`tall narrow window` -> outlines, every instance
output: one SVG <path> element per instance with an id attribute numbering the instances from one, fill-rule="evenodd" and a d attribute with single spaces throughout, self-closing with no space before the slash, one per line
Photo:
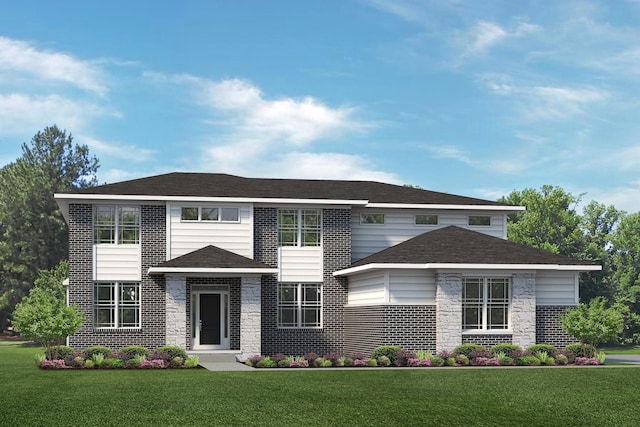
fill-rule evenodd
<path id="1" fill-rule="evenodd" d="M 278 242 L 279 246 L 297 246 L 301 247 L 308 246 L 321 246 L 321 214 L 319 210 L 305 210 L 283 209 L 278 211 Z"/>
<path id="2" fill-rule="evenodd" d="M 509 315 L 510 293 L 509 279 L 505 278 L 463 278 L 462 303 L 463 329 L 472 330 L 503 330 L 509 328 Z"/>
<path id="3" fill-rule="evenodd" d="M 94 284 L 94 328 L 136 328 L 140 327 L 140 284 L 127 282 L 98 282 Z"/>
<path id="4" fill-rule="evenodd" d="M 140 208 L 135 206 L 99 205 L 94 207 L 94 219 L 93 223 L 94 231 L 94 243 L 101 244 L 140 244 Z"/>
<path id="5" fill-rule="evenodd" d="M 278 286 L 278 327 L 287 328 L 317 328 L 321 327 L 322 294 L 322 288 L 320 284 L 304 284 L 280 283 Z"/>

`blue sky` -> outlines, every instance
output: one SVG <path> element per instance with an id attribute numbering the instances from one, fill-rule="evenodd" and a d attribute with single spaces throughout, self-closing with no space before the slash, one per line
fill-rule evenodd
<path id="1" fill-rule="evenodd" d="M 22 0 L 3 4 L 0 20 L 0 166 L 18 158 L 21 143 L 28 142 L 36 132 L 53 123 L 73 134 L 77 143 L 87 144 L 100 161 L 99 181 L 110 182 L 173 171 L 222 172 L 254 177 L 365 179 L 420 186 L 434 190 L 491 199 L 528 187 L 555 184 L 576 195 L 585 193 L 583 205 L 593 199 L 633 213 L 640 208 L 640 0 L 569 1 L 379 0 L 301 1 L 72 1 L 58 2 Z"/>

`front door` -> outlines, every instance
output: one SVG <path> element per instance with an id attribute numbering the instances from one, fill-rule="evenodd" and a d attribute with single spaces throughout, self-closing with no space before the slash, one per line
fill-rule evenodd
<path id="1" fill-rule="evenodd" d="M 220 349 L 229 349 L 229 296 L 227 292 L 201 292 L 196 295 L 196 324 L 194 341 L 193 346 L 193 350 Z"/>

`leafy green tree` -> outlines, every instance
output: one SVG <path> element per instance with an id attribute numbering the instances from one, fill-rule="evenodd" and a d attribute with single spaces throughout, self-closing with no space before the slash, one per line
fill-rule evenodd
<path id="1" fill-rule="evenodd" d="M 600 297 L 596 297 L 587 304 L 579 304 L 576 308 L 567 310 L 566 314 L 560 316 L 560 320 L 563 330 L 578 339 L 582 344 L 590 344 L 596 347 L 600 344 L 607 341 L 614 340 L 623 329 L 623 317 L 621 313 L 614 308 L 606 308 L 607 299 Z"/>
<path id="2" fill-rule="evenodd" d="M 56 268 L 49 271 L 41 270 L 34 286 L 23 300 L 17 304 L 13 316 L 13 323 L 15 328 L 23 337 L 34 340 L 44 345 L 46 354 L 49 359 L 56 359 L 60 348 L 67 336 L 77 332 L 80 328 L 84 319 L 84 313 L 79 312 L 74 306 L 67 306 L 63 281 L 68 276 L 68 262 L 63 261 Z"/>
<path id="3" fill-rule="evenodd" d="M 4 328 L 8 317 L 17 303 L 29 292 L 40 269 L 51 269 L 68 256 L 67 226 L 53 197 L 55 192 L 64 192 L 97 184 L 98 159 L 90 157 L 88 148 L 83 145 L 74 145 L 72 136 L 54 125 L 36 134 L 29 145 L 22 144 L 22 157 L 0 169 L 0 326 Z"/>

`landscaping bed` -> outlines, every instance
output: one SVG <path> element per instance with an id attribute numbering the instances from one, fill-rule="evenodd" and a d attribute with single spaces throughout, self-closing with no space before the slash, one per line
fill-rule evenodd
<path id="1" fill-rule="evenodd" d="M 357 353 L 346 356 L 331 353 L 323 356 L 313 353 L 309 353 L 303 356 L 295 356 L 279 354 L 268 356 L 256 355 L 247 359 L 244 363 L 249 366 L 257 368 L 311 368 L 334 367 L 437 367 L 446 366 L 450 367 L 463 366 L 557 366 L 580 365 L 602 365 L 605 361 L 605 353 L 589 345 L 576 343 L 561 349 L 545 344 L 537 344 L 524 349 L 512 344 L 497 344 L 488 349 L 478 344 L 464 344 L 457 347 L 452 351 L 442 351 L 435 354 L 429 351 L 420 351 L 406 350 L 396 346 L 380 346 L 370 354 Z"/>

